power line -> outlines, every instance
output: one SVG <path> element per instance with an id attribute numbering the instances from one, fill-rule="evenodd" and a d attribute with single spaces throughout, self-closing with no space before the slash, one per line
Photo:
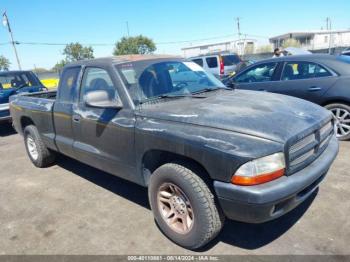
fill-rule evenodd
<path id="1" fill-rule="evenodd" d="M 204 38 L 185 40 L 172 41 L 162 42 L 157 42 L 154 44 L 159 45 L 160 45 L 183 44 L 195 42 L 205 41 L 219 39 L 227 38 L 236 36 L 236 34 L 229 34 L 225 35 L 217 36 Z M 69 44 L 70 43 L 49 42 L 29 42 L 15 41 L 14 44 L 19 45 L 23 45 L 54 46 L 65 46 Z M 82 45 L 93 46 L 113 46 L 116 44 L 114 43 L 81 43 Z M 244 34 L 244 35 L 252 37 L 268 39 L 270 37 L 266 36 L 249 34 Z M 0 45 L 7 45 L 11 44 L 11 42 L 2 42 Z"/>

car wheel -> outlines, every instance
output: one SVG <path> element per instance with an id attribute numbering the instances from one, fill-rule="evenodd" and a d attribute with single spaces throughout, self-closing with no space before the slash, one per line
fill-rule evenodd
<path id="1" fill-rule="evenodd" d="M 336 130 L 337 134 L 336 135 L 339 140 L 349 140 L 350 138 L 350 106 L 344 104 L 336 103 L 334 104 L 330 104 L 325 107 L 330 110 L 335 117 L 337 121 L 336 124 Z"/>
<path id="2" fill-rule="evenodd" d="M 32 125 L 28 125 L 24 130 L 24 138 L 26 150 L 29 157 L 32 162 L 36 167 L 40 167 L 41 168 L 46 167 L 52 164 L 55 160 L 55 154 L 47 148 L 42 140 L 36 127 Z"/>
<path id="3" fill-rule="evenodd" d="M 151 177 L 148 191 L 150 204 L 156 221 L 159 227 L 166 236 L 180 246 L 190 249 L 197 249 L 203 246 L 217 236 L 223 225 L 224 221 L 224 217 L 215 202 L 214 196 L 206 184 L 199 176 L 189 169 L 181 165 L 173 163 L 169 163 L 160 167 L 153 173 Z"/>

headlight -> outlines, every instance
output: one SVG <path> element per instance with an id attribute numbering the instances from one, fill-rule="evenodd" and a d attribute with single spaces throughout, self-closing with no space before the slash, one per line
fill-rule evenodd
<path id="1" fill-rule="evenodd" d="M 255 185 L 265 183 L 269 181 L 273 180 L 284 175 L 285 169 L 285 159 L 284 154 L 280 152 L 248 162 L 242 165 L 235 173 L 232 177 L 231 182 L 238 185 Z"/>

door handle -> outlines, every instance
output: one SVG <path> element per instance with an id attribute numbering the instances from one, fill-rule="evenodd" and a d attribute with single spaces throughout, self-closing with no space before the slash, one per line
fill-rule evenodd
<path id="1" fill-rule="evenodd" d="M 308 91 L 309 89 L 310 92 L 319 91 L 323 88 L 316 86 L 312 86 L 313 87 L 309 87 Z"/>
<path id="2" fill-rule="evenodd" d="M 79 115 L 73 115 L 73 121 L 76 122 L 80 122 L 81 116 Z"/>

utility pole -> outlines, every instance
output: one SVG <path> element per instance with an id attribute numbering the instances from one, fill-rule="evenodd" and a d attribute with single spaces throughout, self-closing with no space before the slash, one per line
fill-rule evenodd
<path id="1" fill-rule="evenodd" d="M 241 42 L 241 38 L 240 23 L 240 17 L 237 17 L 236 20 L 237 24 L 238 40 L 240 54 L 242 54 L 242 50 L 240 40 Z"/>
<path id="2" fill-rule="evenodd" d="M 329 49 L 328 53 L 331 54 L 332 44 L 332 25 L 331 20 L 328 16 L 327 18 L 327 25 L 329 25 Z"/>
<path id="3" fill-rule="evenodd" d="M 6 28 L 7 26 L 8 31 L 10 35 L 11 41 L 15 54 L 19 70 L 22 70 L 18 54 L 16 48 L 16 42 L 14 40 L 12 31 L 10 25 L 9 20 L 7 16 L 6 11 L 3 14 L 3 24 Z"/>
<path id="4" fill-rule="evenodd" d="M 130 37 L 129 30 L 129 26 L 128 21 L 126 21 L 127 35 L 129 37 Z"/>

